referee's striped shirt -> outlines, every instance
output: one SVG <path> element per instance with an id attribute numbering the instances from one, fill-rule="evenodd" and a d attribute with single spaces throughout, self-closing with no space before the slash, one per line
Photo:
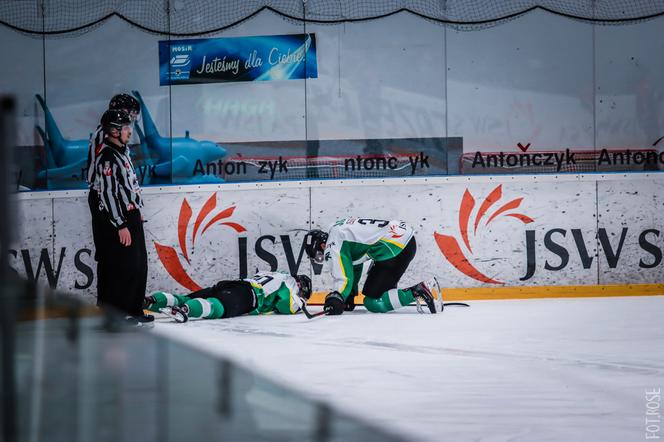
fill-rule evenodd
<path id="1" fill-rule="evenodd" d="M 118 229 L 126 227 L 127 216 L 130 211 L 139 209 L 144 205 L 140 193 L 140 187 L 129 154 L 128 146 L 117 147 L 111 143 L 105 142 L 96 160 L 96 180 L 99 186 L 99 196 L 105 210 L 108 214 L 112 224 Z"/>
<path id="2" fill-rule="evenodd" d="M 99 184 L 96 178 L 96 160 L 98 155 L 99 155 L 104 143 L 104 132 L 100 124 L 91 137 L 89 141 L 87 164 L 87 180 L 89 187 L 99 192 Z"/>

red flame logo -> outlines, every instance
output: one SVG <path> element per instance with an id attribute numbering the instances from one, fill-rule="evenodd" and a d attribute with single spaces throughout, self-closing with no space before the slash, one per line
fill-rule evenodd
<path id="1" fill-rule="evenodd" d="M 215 215 L 203 226 L 206 217 L 216 208 L 216 193 L 214 193 L 205 203 L 198 213 L 194 222 L 189 242 L 193 248 L 197 239 L 201 236 L 211 227 L 217 223 L 231 228 L 239 233 L 247 231 L 242 225 L 224 220 L 231 217 L 235 211 L 235 206 L 228 207 Z M 171 277 L 184 287 L 191 291 L 201 290 L 201 286 L 192 279 L 185 269 L 179 255 L 174 247 L 162 245 L 154 241 L 155 249 L 162 264 Z M 181 254 L 188 266 L 191 264 L 188 250 L 187 232 L 193 212 L 186 198 L 184 198 L 180 209 L 178 220 L 178 237 Z"/>
<path id="2" fill-rule="evenodd" d="M 400 238 L 404 236 L 404 233 L 398 233 L 396 229 L 399 227 L 395 225 L 392 225 L 389 230 L 390 233 L 392 238 L 396 239 Z"/>
<path id="3" fill-rule="evenodd" d="M 505 283 L 494 279 L 479 271 L 469 260 L 464 253 L 459 243 L 455 237 L 434 232 L 434 238 L 438 246 L 445 257 L 457 270 L 472 278 L 481 282 L 493 284 L 503 284 Z M 475 207 L 475 199 L 470 192 L 466 189 L 461 202 L 459 213 L 459 232 L 467 251 L 473 256 L 473 252 L 469 238 L 469 225 L 472 211 Z M 520 213 L 508 212 L 520 207 L 523 198 L 517 198 L 502 205 L 491 214 L 484 224 L 484 228 L 501 215 L 514 218 L 525 224 L 533 223 L 533 219 Z M 495 203 L 502 199 L 502 185 L 499 185 L 485 198 L 476 214 L 472 229 L 473 236 L 475 236 L 483 218 Z"/>

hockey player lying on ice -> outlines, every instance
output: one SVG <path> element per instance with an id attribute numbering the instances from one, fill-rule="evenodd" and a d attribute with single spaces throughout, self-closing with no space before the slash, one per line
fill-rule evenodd
<path id="1" fill-rule="evenodd" d="M 178 322 L 186 322 L 190 317 L 207 319 L 228 318 L 247 314 L 263 314 L 275 312 L 283 314 L 295 314 L 300 310 L 304 301 L 308 300 L 311 294 L 311 279 L 305 275 L 292 276 L 286 273 L 276 272 L 259 272 L 253 278 L 240 280 L 224 280 L 211 287 L 207 288 L 185 295 L 172 294 L 165 292 L 156 292 L 145 298 L 144 307 L 154 312 L 161 312 L 173 317 Z"/>
<path id="2" fill-rule="evenodd" d="M 305 237 L 305 251 L 310 259 L 317 264 L 324 264 L 331 273 L 335 284 L 335 291 L 330 292 L 325 299 L 325 311 L 331 315 L 340 315 L 345 310 L 354 310 L 354 297 L 358 292 L 358 284 L 362 271 L 363 263 L 368 260 L 372 261 L 362 292 L 364 296 L 364 305 L 368 311 L 381 313 L 388 312 L 409 304 L 417 299 L 425 303 L 431 313 L 435 313 L 440 308 L 426 283 L 421 282 L 414 286 L 404 289 L 397 289 L 397 285 L 417 251 L 413 228 L 404 222 L 350 217 L 336 221 L 327 233 L 320 230 L 310 230 Z M 424 312 L 418 302 L 418 311 Z"/>

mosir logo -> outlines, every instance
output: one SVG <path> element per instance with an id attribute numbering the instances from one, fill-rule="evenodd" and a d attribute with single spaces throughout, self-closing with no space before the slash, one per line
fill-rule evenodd
<path id="1" fill-rule="evenodd" d="M 533 219 L 523 214 L 512 212 L 520 207 L 523 198 L 517 198 L 501 205 L 489 215 L 488 213 L 502 197 L 502 185 L 498 185 L 484 200 L 475 214 L 474 221 L 471 226 L 471 216 L 476 205 L 475 197 L 466 189 L 462 199 L 459 211 L 459 233 L 468 256 L 464 251 L 455 236 L 445 235 L 434 232 L 435 241 L 446 259 L 458 270 L 464 274 L 478 281 L 491 284 L 504 284 L 504 282 L 491 278 L 476 268 L 470 261 L 468 257 L 474 254 L 469 235 L 469 230 L 474 238 L 479 230 L 501 217 L 510 217 L 518 220 L 525 224 L 533 223 Z M 487 220 L 482 223 L 483 219 Z"/>
<path id="2" fill-rule="evenodd" d="M 182 202 L 178 219 L 178 239 L 181 255 L 189 269 L 191 265 L 188 244 L 193 250 L 197 239 L 204 235 L 207 230 L 216 224 L 222 225 L 232 229 L 239 233 L 247 231 L 242 225 L 229 221 L 225 221 L 233 215 L 236 206 L 226 208 L 212 216 L 208 217 L 216 207 L 216 192 L 206 202 L 199 211 L 193 224 L 193 228 L 189 229 L 191 220 L 193 216 L 193 211 L 186 198 Z M 162 245 L 155 241 L 154 244 L 160 261 L 171 277 L 184 287 L 192 291 L 200 290 L 201 286 L 191 278 L 174 247 Z M 187 231 L 191 233 L 187 238 Z"/>

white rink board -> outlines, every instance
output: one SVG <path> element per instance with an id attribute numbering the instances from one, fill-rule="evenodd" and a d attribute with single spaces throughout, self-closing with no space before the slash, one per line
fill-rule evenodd
<path id="1" fill-rule="evenodd" d="M 49 259 L 53 263 L 53 243 L 52 200 L 47 198 L 42 200 L 28 200 L 18 201 L 15 219 L 16 228 L 14 240 L 10 245 L 10 252 L 9 263 L 20 275 L 29 277 L 31 273 L 36 275 L 40 257 L 44 250 Z M 42 270 L 39 275 L 39 279 L 47 283 L 47 279 Z"/>
<path id="2" fill-rule="evenodd" d="M 92 302 L 96 300 L 96 263 L 94 259 L 94 248 L 90 215 L 87 197 L 74 197 L 53 200 L 54 232 L 54 251 L 56 263 L 59 259 L 60 255 L 64 253 L 62 268 L 58 281 L 58 288 L 68 292 L 83 293 L 86 300 Z"/>
<path id="3" fill-rule="evenodd" d="M 9 247 L 15 250 L 23 248 L 22 246 L 27 245 L 37 248 L 48 247 L 50 252 L 52 252 L 49 245 L 52 244 L 53 227 L 52 224 L 52 200 L 50 199 L 30 200 L 18 201 L 16 204 L 16 214 L 14 219 L 16 227 L 14 240 Z"/>
<path id="4" fill-rule="evenodd" d="M 664 183 L 659 179 L 640 182 L 601 182 L 598 189 L 600 225 L 606 227 L 614 252 L 618 247 L 623 230 L 626 229 L 620 257 L 612 268 L 600 246 L 600 279 L 607 284 L 619 284 L 626 280 L 635 283 L 657 283 L 662 281 L 664 272 L 661 263 L 651 268 L 646 268 L 657 263 L 657 249 L 661 261 L 664 248 Z M 645 250 L 640 244 L 640 239 L 649 242 Z M 660 232 L 645 233 L 645 237 L 641 238 L 645 230 L 653 229 Z"/>
<path id="5" fill-rule="evenodd" d="M 201 286 L 211 285 L 222 279 L 234 279 L 240 276 L 241 253 L 239 243 L 240 238 L 246 238 L 246 269 L 251 274 L 257 270 L 270 270 L 272 263 L 260 259 L 256 252 L 257 246 L 265 251 L 260 254 L 264 256 L 272 255 L 279 270 L 289 269 L 283 246 L 282 236 L 289 235 L 294 253 L 298 252 L 307 228 L 308 214 L 308 189 L 200 192 L 146 195 L 145 217 L 148 221 L 145 225 L 149 263 L 148 290 L 162 289 L 180 292 L 184 289 L 170 276 L 160 261 L 156 251 L 155 243 L 174 248 L 187 274 Z M 185 228 L 185 245 L 189 262 L 184 257 L 178 233 L 178 220 L 185 198 L 193 212 Z M 193 238 L 196 221 L 204 205 L 216 193 L 216 207 L 204 217 L 197 230 L 195 244 Z M 231 215 L 220 220 L 203 233 L 203 229 L 217 214 L 235 207 Z M 247 230 L 239 232 L 221 222 L 234 223 Z"/>
<path id="6" fill-rule="evenodd" d="M 340 217 L 351 216 L 405 220 L 416 228 L 418 254 L 400 283 L 404 287 L 436 275 L 444 287 L 483 287 L 663 283 L 662 260 L 664 215 L 662 210 L 664 182 L 659 176 L 643 174 L 643 178 L 618 175 L 598 178 L 571 176 L 442 178 L 423 180 L 369 180 L 358 182 L 317 182 L 151 188 L 145 189 L 146 242 L 149 258 L 148 290 L 187 291 L 194 284 L 207 287 L 221 279 L 232 279 L 261 270 L 277 270 L 313 274 L 307 259 L 300 255 L 304 234 L 310 227 L 327 227 Z M 52 282 L 57 282 L 57 288 L 94 298 L 95 288 L 91 231 L 85 191 L 23 194 L 19 200 L 21 227 L 13 263 L 20 274 L 27 274 L 21 250 L 28 250 L 36 273 L 40 249 L 48 248 Z M 332 290 L 330 277 L 313 275 L 314 290 Z M 171 264 L 165 265 L 157 252 L 157 244 L 171 252 Z M 611 253 L 616 254 L 622 228 L 628 229 L 619 255 L 611 261 Z M 449 241 L 456 243 L 463 256 L 450 257 Z M 47 282 L 47 266 L 41 265 L 37 280 Z M 467 214 L 467 247 L 464 241 L 462 212 Z M 65 253 L 57 278 L 54 271 L 64 247 Z M 611 247 L 608 251 L 599 245 L 603 233 Z M 435 238 L 448 237 L 443 250 Z M 647 230 L 645 247 L 638 239 Z M 207 203 L 209 211 L 200 216 Z M 477 273 L 467 271 L 470 264 Z M 198 222 L 195 245 L 194 231 Z"/>
<path id="7" fill-rule="evenodd" d="M 410 186 L 401 190 L 390 187 L 371 187 L 321 188 L 312 190 L 312 223 L 326 230 L 336 217 L 352 216 L 379 219 L 399 219 L 412 225 L 416 229 L 417 254 L 402 282 L 409 284 L 436 276 L 442 285 L 448 287 L 471 287 L 479 285 L 474 280 L 457 271 L 444 257 L 434 239 L 434 232 L 454 236 L 463 249 L 463 241 L 460 231 L 459 210 L 464 193 L 468 190 L 476 202 L 469 219 L 468 241 L 473 252 L 464 254 L 485 275 L 510 285 L 573 285 L 586 284 L 598 275 L 596 265 L 584 270 L 577 256 L 571 253 L 569 264 L 558 271 L 547 271 L 544 267 L 546 261 L 552 266 L 560 265 L 560 259 L 540 247 L 546 232 L 553 228 L 580 229 L 588 245 L 589 252 L 594 252 L 595 234 L 595 182 L 502 184 L 502 195 L 480 220 L 476 234 L 474 230 L 475 219 L 484 199 L 501 184 L 493 183 L 451 184 L 443 186 Z M 488 226 L 483 227 L 491 214 L 504 204 L 517 198 L 523 198 L 520 208 L 505 213 L 519 212 L 535 219 L 525 227 L 522 222 L 510 217 L 495 218 Z M 536 273 L 527 282 L 518 279 L 526 274 L 526 229 L 536 231 Z M 569 233 L 558 242 L 571 251 L 574 242 Z M 572 218 L 569 214 L 569 207 L 586 207 Z M 339 195 L 352 195 L 353 201 L 349 203 Z M 328 287 L 332 279 L 323 277 L 322 285 Z"/>

